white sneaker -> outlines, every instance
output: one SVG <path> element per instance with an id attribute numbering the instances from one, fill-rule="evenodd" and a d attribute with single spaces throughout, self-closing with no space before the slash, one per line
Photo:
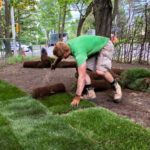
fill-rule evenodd
<path id="1" fill-rule="evenodd" d="M 121 86 L 116 82 L 114 86 L 116 91 L 115 90 L 114 98 L 114 102 L 119 103 L 122 99 L 122 93 Z"/>
<path id="2" fill-rule="evenodd" d="M 96 99 L 96 95 L 94 89 L 92 88 L 88 89 L 87 88 L 87 93 L 82 96 L 81 95 L 81 99 L 90 100 L 95 100 Z"/>

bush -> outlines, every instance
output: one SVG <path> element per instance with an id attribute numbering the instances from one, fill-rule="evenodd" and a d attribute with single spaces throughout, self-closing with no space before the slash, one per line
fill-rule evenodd
<path id="1" fill-rule="evenodd" d="M 37 57 L 27 56 L 24 57 L 24 58 L 20 55 L 18 56 L 13 56 L 8 58 L 7 63 L 10 64 L 22 63 L 24 61 L 28 61 L 33 60 Z"/>
<path id="2" fill-rule="evenodd" d="M 150 91 L 150 71 L 146 69 L 142 68 L 133 68 L 135 69 L 130 69 L 126 71 L 124 71 L 121 75 L 121 81 L 120 81 L 122 86 L 125 87 L 135 90 L 146 91 Z"/>

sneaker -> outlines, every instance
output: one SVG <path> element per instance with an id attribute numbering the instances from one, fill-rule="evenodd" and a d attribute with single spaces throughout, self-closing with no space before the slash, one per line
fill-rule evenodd
<path id="1" fill-rule="evenodd" d="M 122 98 L 122 93 L 121 86 L 116 82 L 114 85 L 116 92 L 115 90 L 114 98 L 114 102 L 117 103 L 121 102 Z"/>
<path id="2" fill-rule="evenodd" d="M 85 92 L 87 93 L 82 96 L 81 95 L 81 99 L 90 100 L 95 100 L 96 99 L 96 95 L 94 89 L 92 88 L 88 88 L 86 89 L 87 91 Z"/>

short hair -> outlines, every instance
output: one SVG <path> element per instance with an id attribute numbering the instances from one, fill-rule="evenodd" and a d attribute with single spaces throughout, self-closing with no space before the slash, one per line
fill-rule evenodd
<path id="1" fill-rule="evenodd" d="M 53 54 L 58 57 L 61 58 L 63 58 L 64 53 L 67 51 L 69 51 L 69 47 L 63 42 L 57 42 L 53 50 Z"/>

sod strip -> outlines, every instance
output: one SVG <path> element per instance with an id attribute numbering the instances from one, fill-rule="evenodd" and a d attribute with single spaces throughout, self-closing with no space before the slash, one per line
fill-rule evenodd
<path id="1" fill-rule="evenodd" d="M 22 97 L 28 95 L 26 93 L 22 91 L 18 88 L 13 85 L 10 84 L 4 81 L 0 80 L 0 101 L 3 101 L 17 98 Z"/>
<path id="2" fill-rule="evenodd" d="M 96 150 L 96 146 L 94 141 L 86 137 L 79 131 L 74 130 L 74 128 L 68 124 L 59 116 L 55 116 L 51 114 L 46 107 L 39 102 L 29 97 L 22 97 L 24 98 L 19 98 L 15 100 L 7 101 L 0 105 L 0 112 L 6 117 L 7 117 L 10 122 L 11 127 L 15 136 L 23 149 L 31 150 L 35 149 L 38 150 L 48 150 L 46 149 L 55 150 L 53 149 L 60 150 L 71 150 L 69 149 L 75 150 L 79 149 L 83 150 L 84 149 L 91 150 L 91 147 Z"/>
<path id="3" fill-rule="evenodd" d="M 61 94 L 57 94 L 47 97 L 46 97 L 39 101 L 43 104 L 49 109 L 49 111 L 53 112 L 53 114 L 62 114 L 71 112 L 71 111 L 90 107 L 95 107 L 95 104 L 93 102 L 82 100 L 81 101 L 78 107 L 71 107 L 70 102 L 71 104 L 71 101 L 73 98 L 74 97 L 69 94 L 65 93 L 59 93 Z"/>
<path id="4" fill-rule="evenodd" d="M 17 139 L 13 133 L 11 128 L 10 126 L 10 122 L 5 118 L 7 117 L 5 117 L 0 114 L 0 148 L 4 150 L 11 150 L 9 149 L 14 150 L 21 150 L 22 148 Z"/>
<path id="5" fill-rule="evenodd" d="M 121 118 L 117 115 L 105 109 L 101 108 L 92 108 L 83 110 L 77 111 L 75 111 L 63 116 L 63 117 L 71 126 L 77 130 L 78 130 L 86 135 L 89 139 L 93 139 L 96 142 L 99 149 L 112 150 L 132 150 L 130 149 L 139 150 L 146 150 L 150 149 L 150 131 L 149 129 L 145 129 L 138 125 L 133 123 L 125 118 Z"/>

